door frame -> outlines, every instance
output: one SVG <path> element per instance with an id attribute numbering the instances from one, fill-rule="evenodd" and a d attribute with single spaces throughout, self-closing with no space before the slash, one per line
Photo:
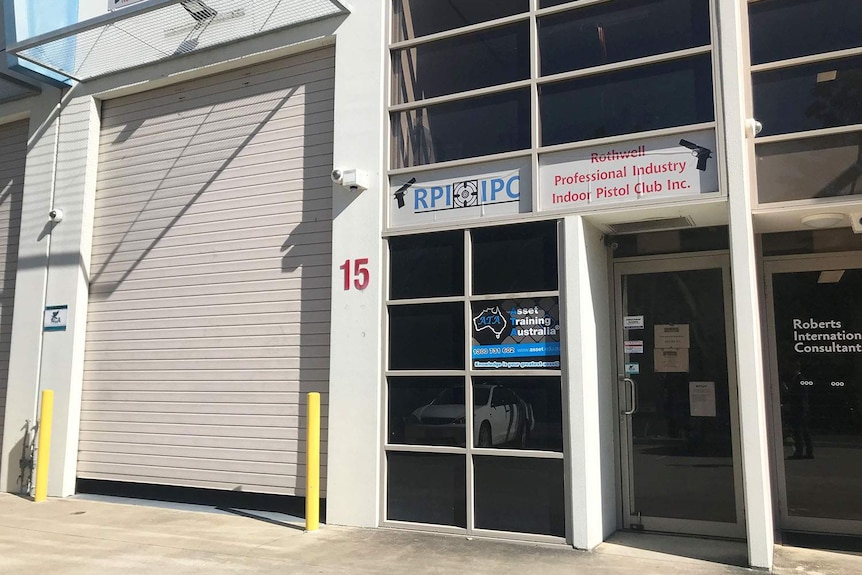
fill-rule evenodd
<path id="1" fill-rule="evenodd" d="M 767 365 L 766 370 L 767 383 L 770 402 L 769 412 L 772 420 L 770 441 L 771 445 L 770 454 L 774 472 L 774 485 L 773 489 L 778 517 L 778 527 L 783 530 L 852 535 L 862 535 L 862 521 L 810 517 L 792 516 L 788 514 L 785 468 L 783 427 L 782 422 L 780 390 L 778 374 L 778 359 L 775 320 L 773 283 L 773 275 L 783 273 L 823 271 L 838 269 L 862 269 L 859 252 L 843 252 L 845 253 L 812 254 L 763 257 L 763 276 L 765 296 Z"/>
<path id="2" fill-rule="evenodd" d="M 614 259 L 612 263 L 614 311 L 611 318 L 614 323 L 611 331 L 615 339 L 615 367 L 618 378 L 614 383 L 617 401 L 618 432 L 620 437 L 618 457 L 620 480 L 620 499 L 619 518 L 623 529 L 635 528 L 648 531 L 744 539 L 746 535 L 743 476 L 740 431 L 736 357 L 729 253 L 725 251 L 702 252 L 632 257 Z M 624 414 L 627 404 L 624 349 L 625 333 L 623 326 L 624 305 L 621 278 L 625 275 L 697 270 L 719 268 L 722 272 L 722 289 L 724 297 L 726 353 L 728 372 L 728 387 L 730 411 L 734 490 L 736 506 L 736 522 L 732 523 L 657 517 L 639 517 L 632 513 L 633 482 L 631 418 Z"/>

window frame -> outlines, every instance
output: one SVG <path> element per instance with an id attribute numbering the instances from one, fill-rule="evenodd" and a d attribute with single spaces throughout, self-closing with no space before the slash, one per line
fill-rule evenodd
<path id="1" fill-rule="evenodd" d="M 857 47 L 761 63 L 750 66 L 747 80 L 751 94 L 752 114 L 755 114 L 753 92 L 755 75 L 762 72 L 798 67 L 857 56 L 862 56 L 862 45 Z M 754 178 L 756 182 L 757 148 L 761 145 L 852 133 L 862 132 L 862 123 L 785 133 L 755 138 L 752 159 Z M 757 214 L 785 208 L 817 206 L 836 206 L 855 205 L 862 199 L 862 195 L 810 198 L 784 201 L 762 202 L 758 187 L 758 191 L 753 199 L 753 208 Z M 764 0 L 747 0 L 748 7 Z"/>
<path id="2" fill-rule="evenodd" d="M 514 297 L 528 298 L 557 297 L 562 310 L 564 305 L 560 280 L 556 290 L 544 291 L 474 295 L 472 281 L 472 230 L 480 226 L 462 226 L 460 231 L 464 234 L 464 295 L 407 299 L 391 299 L 388 288 L 383 290 L 382 339 L 381 367 L 382 379 L 380 398 L 381 419 L 380 432 L 380 527 L 411 528 L 462 535 L 475 535 L 523 541 L 527 540 L 544 543 L 567 543 L 567 537 L 521 532 L 496 531 L 476 527 L 474 456 L 490 456 L 514 458 L 562 460 L 564 470 L 568 468 L 570 455 L 565 446 L 565 437 L 561 451 L 504 447 L 490 447 L 482 448 L 474 446 L 473 409 L 465 409 L 465 447 L 450 446 L 399 444 L 389 442 L 389 378 L 401 376 L 429 377 L 438 376 L 454 376 L 464 378 L 465 406 L 474 405 L 474 378 L 501 377 L 544 377 L 556 379 L 560 384 L 563 434 L 569 425 L 566 407 L 568 388 L 565 376 L 565 360 L 562 352 L 560 369 L 526 369 L 515 372 L 474 369 L 471 358 L 472 341 L 470 335 L 471 304 L 478 301 Z M 467 527 L 412 522 L 388 519 L 388 454 L 392 452 L 399 452 L 460 455 L 465 458 L 467 473 L 465 479 L 467 514 Z M 389 368 L 389 308 L 405 305 L 444 303 L 462 302 L 465 313 L 464 370 L 393 370 Z M 562 273 L 562 264 L 565 260 L 560 218 L 556 216 L 542 219 L 555 223 L 557 238 L 556 246 L 559 277 Z M 392 280 L 388 244 L 386 241 L 383 253 L 383 280 L 387 288 Z M 569 497 L 564 478 L 564 502 Z M 493 395 L 489 395 L 489 403 L 493 402 Z M 414 232 L 408 235 L 420 234 L 426 232 Z M 567 524 L 566 529 L 570 531 L 571 526 Z"/>
<path id="3" fill-rule="evenodd" d="M 723 108 L 719 67 L 717 59 L 717 0 L 709 0 L 710 39 L 707 45 L 544 76 L 540 75 L 538 20 L 542 17 L 607 3 L 614 0 L 577 0 L 546 8 L 538 8 L 539 0 L 530 0 L 528 12 L 402 41 L 393 41 L 393 0 L 388 0 L 386 29 L 388 35 L 385 59 L 386 137 L 386 167 L 389 176 L 517 158 L 530 157 L 534 175 L 533 198 L 533 210 L 538 208 L 538 158 L 540 154 L 597 146 L 632 140 L 711 129 L 715 129 L 719 157 L 723 157 L 723 142 L 718 120 L 721 116 Z M 679 126 L 545 146 L 541 145 L 541 128 L 539 108 L 539 87 L 547 84 L 691 57 L 700 54 L 709 54 L 711 59 L 714 112 L 712 121 L 691 125 Z M 396 155 L 393 121 L 397 113 L 454 101 L 504 92 L 529 86 L 531 93 L 531 108 L 530 119 L 531 147 L 524 149 L 413 166 L 395 167 Z M 530 75 L 529 79 L 394 105 L 393 78 L 393 59 L 397 51 L 418 45 L 469 34 L 524 21 L 530 21 Z M 720 174 L 720 185 L 725 177 Z"/>

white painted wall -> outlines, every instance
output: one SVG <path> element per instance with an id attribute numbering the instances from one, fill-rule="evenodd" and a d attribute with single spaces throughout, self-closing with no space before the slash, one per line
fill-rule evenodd
<path id="1" fill-rule="evenodd" d="M 606 251 L 602 242 L 602 234 L 580 215 L 565 217 L 562 226 L 562 240 L 565 263 L 561 270 L 563 278 L 561 292 L 565 304 L 563 342 L 566 360 L 564 376 L 568 391 L 566 407 L 568 426 L 565 430 L 569 459 L 566 472 L 567 482 L 571 491 L 568 514 L 570 543 L 576 548 L 593 549 L 616 529 L 616 511 L 613 389 L 616 381 L 611 369 L 610 297 Z"/>
<path id="2" fill-rule="evenodd" d="M 336 54 L 334 167 L 339 168 L 356 168 L 370 171 L 372 186 L 359 194 L 333 185 L 333 272 L 327 510 L 327 521 L 334 524 L 375 526 L 379 523 L 380 493 L 382 349 L 382 305 L 385 281 L 382 263 L 383 245 L 381 238 L 383 206 L 386 193 L 384 143 L 386 128 L 384 81 L 384 22 L 386 2 L 354 2 L 351 15 L 337 33 Z M 353 260 L 368 257 L 371 282 L 366 290 L 344 290 L 342 271 L 337 268 L 346 260 Z"/>
<path id="3" fill-rule="evenodd" d="M 765 385 L 760 318 L 757 263 L 751 208 L 755 192 L 752 165 L 754 155 L 753 142 L 745 136 L 745 121 L 749 114 L 751 98 L 746 77 L 749 63 L 747 4 L 734 0 L 720 0 L 718 40 L 721 57 L 721 89 L 723 98 L 726 142 L 726 179 L 729 192 L 729 221 L 731 269 L 733 298 L 733 319 L 736 330 L 736 350 L 745 509 L 749 562 L 752 567 L 771 569 L 773 561 L 774 534 L 765 397 Z"/>

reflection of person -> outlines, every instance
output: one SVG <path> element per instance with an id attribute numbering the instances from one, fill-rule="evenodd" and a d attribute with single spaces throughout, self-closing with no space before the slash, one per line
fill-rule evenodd
<path id="1" fill-rule="evenodd" d="M 691 433 L 689 409 L 688 373 L 681 373 L 671 372 L 663 374 L 664 384 L 664 409 L 667 421 L 667 432 L 669 437 L 691 440 Z"/>
<path id="2" fill-rule="evenodd" d="M 785 395 L 786 417 L 792 431 L 794 451 L 789 459 L 814 459 L 813 446 L 810 431 L 810 391 L 813 382 L 804 378 L 799 359 L 793 359 L 787 372 L 782 382 L 783 391 Z"/>

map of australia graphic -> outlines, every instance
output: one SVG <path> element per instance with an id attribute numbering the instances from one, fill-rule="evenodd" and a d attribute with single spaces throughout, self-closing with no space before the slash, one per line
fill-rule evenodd
<path id="1" fill-rule="evenodd" d="M 481 331 L 489 328 L 495 335 L 498 340 L 507 328 L 508 324 L 506 318 L 501 312 L 499 306 L 485 309 L 477 316 L 473 320 L 476 331 Z"/>

